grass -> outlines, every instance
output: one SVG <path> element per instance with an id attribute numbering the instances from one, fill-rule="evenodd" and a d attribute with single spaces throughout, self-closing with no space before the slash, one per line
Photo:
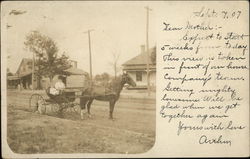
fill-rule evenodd
<path id="1" fill-rule="evenodd" d="M 113 123 L 107 119 L 106 123 L 110 122 L 109 126 L 99 126 L 86 120 L 83 121 L 63 119 L 45 115 L 40 115 L 38 114 L 16 109 L 14 105 L 8 105 L 8 120 L 7 124 L 8 128 L 7 132 L 8 136 L 7 141 L 11 149 L 16 153 L 26 154 L 41 153 L 143 153 L 150 149 L 154 143 L 154 136 L 142 133 L 124 129 L 118 129 L 111 126 L 120 123 Z"/>

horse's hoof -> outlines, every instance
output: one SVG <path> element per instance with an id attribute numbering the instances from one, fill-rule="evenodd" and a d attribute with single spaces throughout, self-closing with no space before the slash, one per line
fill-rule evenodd
<path id="1" fill-rule="evenodd" d="M 92 118 L 92 115 L 90 114 L 88 114 L 88 118 Z"/>

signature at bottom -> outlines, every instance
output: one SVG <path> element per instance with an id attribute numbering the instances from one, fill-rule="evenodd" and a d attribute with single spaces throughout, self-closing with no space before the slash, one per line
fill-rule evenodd
<path id="1" fill-rule="evenodd" d="M 232 142 L 230 141 L 232 140 L 227 140 L 223 139 L 223 137 L 221 134 L 219 137 L 213 138 L 209 138 L 205 135 L 202 135 L 199 140 L 199 144 L 228 144 L 230 147 Z"/>

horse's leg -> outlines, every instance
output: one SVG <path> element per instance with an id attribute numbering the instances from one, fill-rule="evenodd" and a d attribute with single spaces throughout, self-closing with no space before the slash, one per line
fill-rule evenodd
<path id="1" fill-rule="evenodd" d="M 91 105 L 94 99 L 90 99 L 87 104 L 88 113 L 88 117 L 91 118 L 91 114 L 90 111 Z"/>
<path id="2" fill-rule="evenodd" d="M 86 114 L 86 104 L 88 100 L 87 98 L 80 98 L 80 109 L 81 119 L 85 118 L 84 117 L 85 112 Z"/>
<path id="3" fill-rule="evenodd" d="M 113 112 L 116 101 L 113 99 L 112 99 L 109 101 L 110 105 L 110 110 L 109 115 L 109 119 L 112 119 L 113 121 Z"/>

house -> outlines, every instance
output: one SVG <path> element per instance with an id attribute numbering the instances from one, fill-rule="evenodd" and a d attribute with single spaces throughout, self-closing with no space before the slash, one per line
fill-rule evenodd
<path id="1" fill-rule="evenodd" d="M 14 75 L 10 75 L 8 76 L 7 77 L 7 88 L 10 89 L 16 89 L 18 85 L 20 82 L 19 83 L 20 78 L 18 76 Z"/>
<path id="2" fill-rule="evenodd" d="M 69 88 L 79 88 L 86 87 L 89 83 L 89 77 L 88 73 L 80 69 L 76 68 L 77 65 L 72 65 L 72 67 L 68 69 L 64 70 L 64 71 L 67 76 L 65 79 L 66 87 Z"/>
<path id="3" fill-rule="evenodd" d="M 9 80 L 13 82 L 10 83 L 14 83 L 18 85 L 19 85 L 20 89 L 32 89 L 32 87 L 34 86 L 35 90 L 38 86 L 37 78 L 35 78 L 34 77 L 33 86 L 32 85 L 32 74 L 33 60 L 28 58 L 23 58 L 16 72 L 14 77 L 9 77 Z M 42 77 L 40 83 L 41 81 L 40 86 L 42 89 L 47 87 L 49 82 L 49 79 L 44 77 Z M 11 80 L 14 79 L 15 81 Z M 17 78 L 14 78 L 15 77 Z"/>
<path id="4" fill-rule="evenodd" d="M 78 88 L 85 87 L 88 83 L 88 73 L 84 71 L 81 69 L 77 68 L 77 61 L 71 60 L 69 60 L 71 67 L 64 70 L 63 71 L 64 76 L 63 81 L 65 84 L 66 88 Z M 58 75 L 55 75 L 50 83 L 50 86 L 54 86 L 58 79 Z"/>
<path id="5" fill-rule="evenodd" d="M 133 58 L 127 61 L 122 65 L 123 67 L 123 71 L 127 72 L 134 80 L 136 83 L 137 84 L 136 89 L 146 89 L 147 87 L 147 53 L 143 44 L 141 47 L 141 53 Z M 156 81 L 156 62 L 151 59 L 151 55 L 156 53 L 156 47 L 154 47 L 149 49 L 149 53 L 150 57 L 149 62 L 149 75 L 150 87 L 153 89 L 155 89 Z"/>
<path id="6" fill-rule="evenodd" d="M 17 88 L 19 84 L 20 89 L 32 89 L 32 67 L 33 63 L 32 59 L 27 58 L 23 58 L 19 66 L 15 75 L 7 77 L 8 88 Z M 64 72 L 67 76 L 67 81 L 65 77 L 66 88 L 67 87 L 82 87 L 82 85 L 86 84 L 86 78 L 88 74 L 84 71 L 75 67 L 77 67 L 77 62 L 72 60 L 70 60 L 71 67 L 67 69 L 64 70 Z M 50 82 L 49 78 L 45 77 L 42 77 L 40 82 L 41 89 L 45 89 L 50 86 L 51 86 L 52 83 Z M 38 83 L 36 78 L 34 78 L 33 85 L 35 89 L 38 87 Z"/>
<path id="7" fill-rule="evenodd" d="M 27 89 L 31 89 L 32 87 L 32 67 L 33 63 L 32 59 L 27 58 L 23 58 L 18 68 L 16 73 L 15 74 L 18 78 L 18 83 L 19 83 L 21 88 Z"/>
<path id="8" fill-rule="evenodd" d="M 20 79 L 12 73 L 11 73 L 9 68 L 7 68 L 7 88 L 10 89 L 17 88 L 18 83 L 18 79 Z"/>

